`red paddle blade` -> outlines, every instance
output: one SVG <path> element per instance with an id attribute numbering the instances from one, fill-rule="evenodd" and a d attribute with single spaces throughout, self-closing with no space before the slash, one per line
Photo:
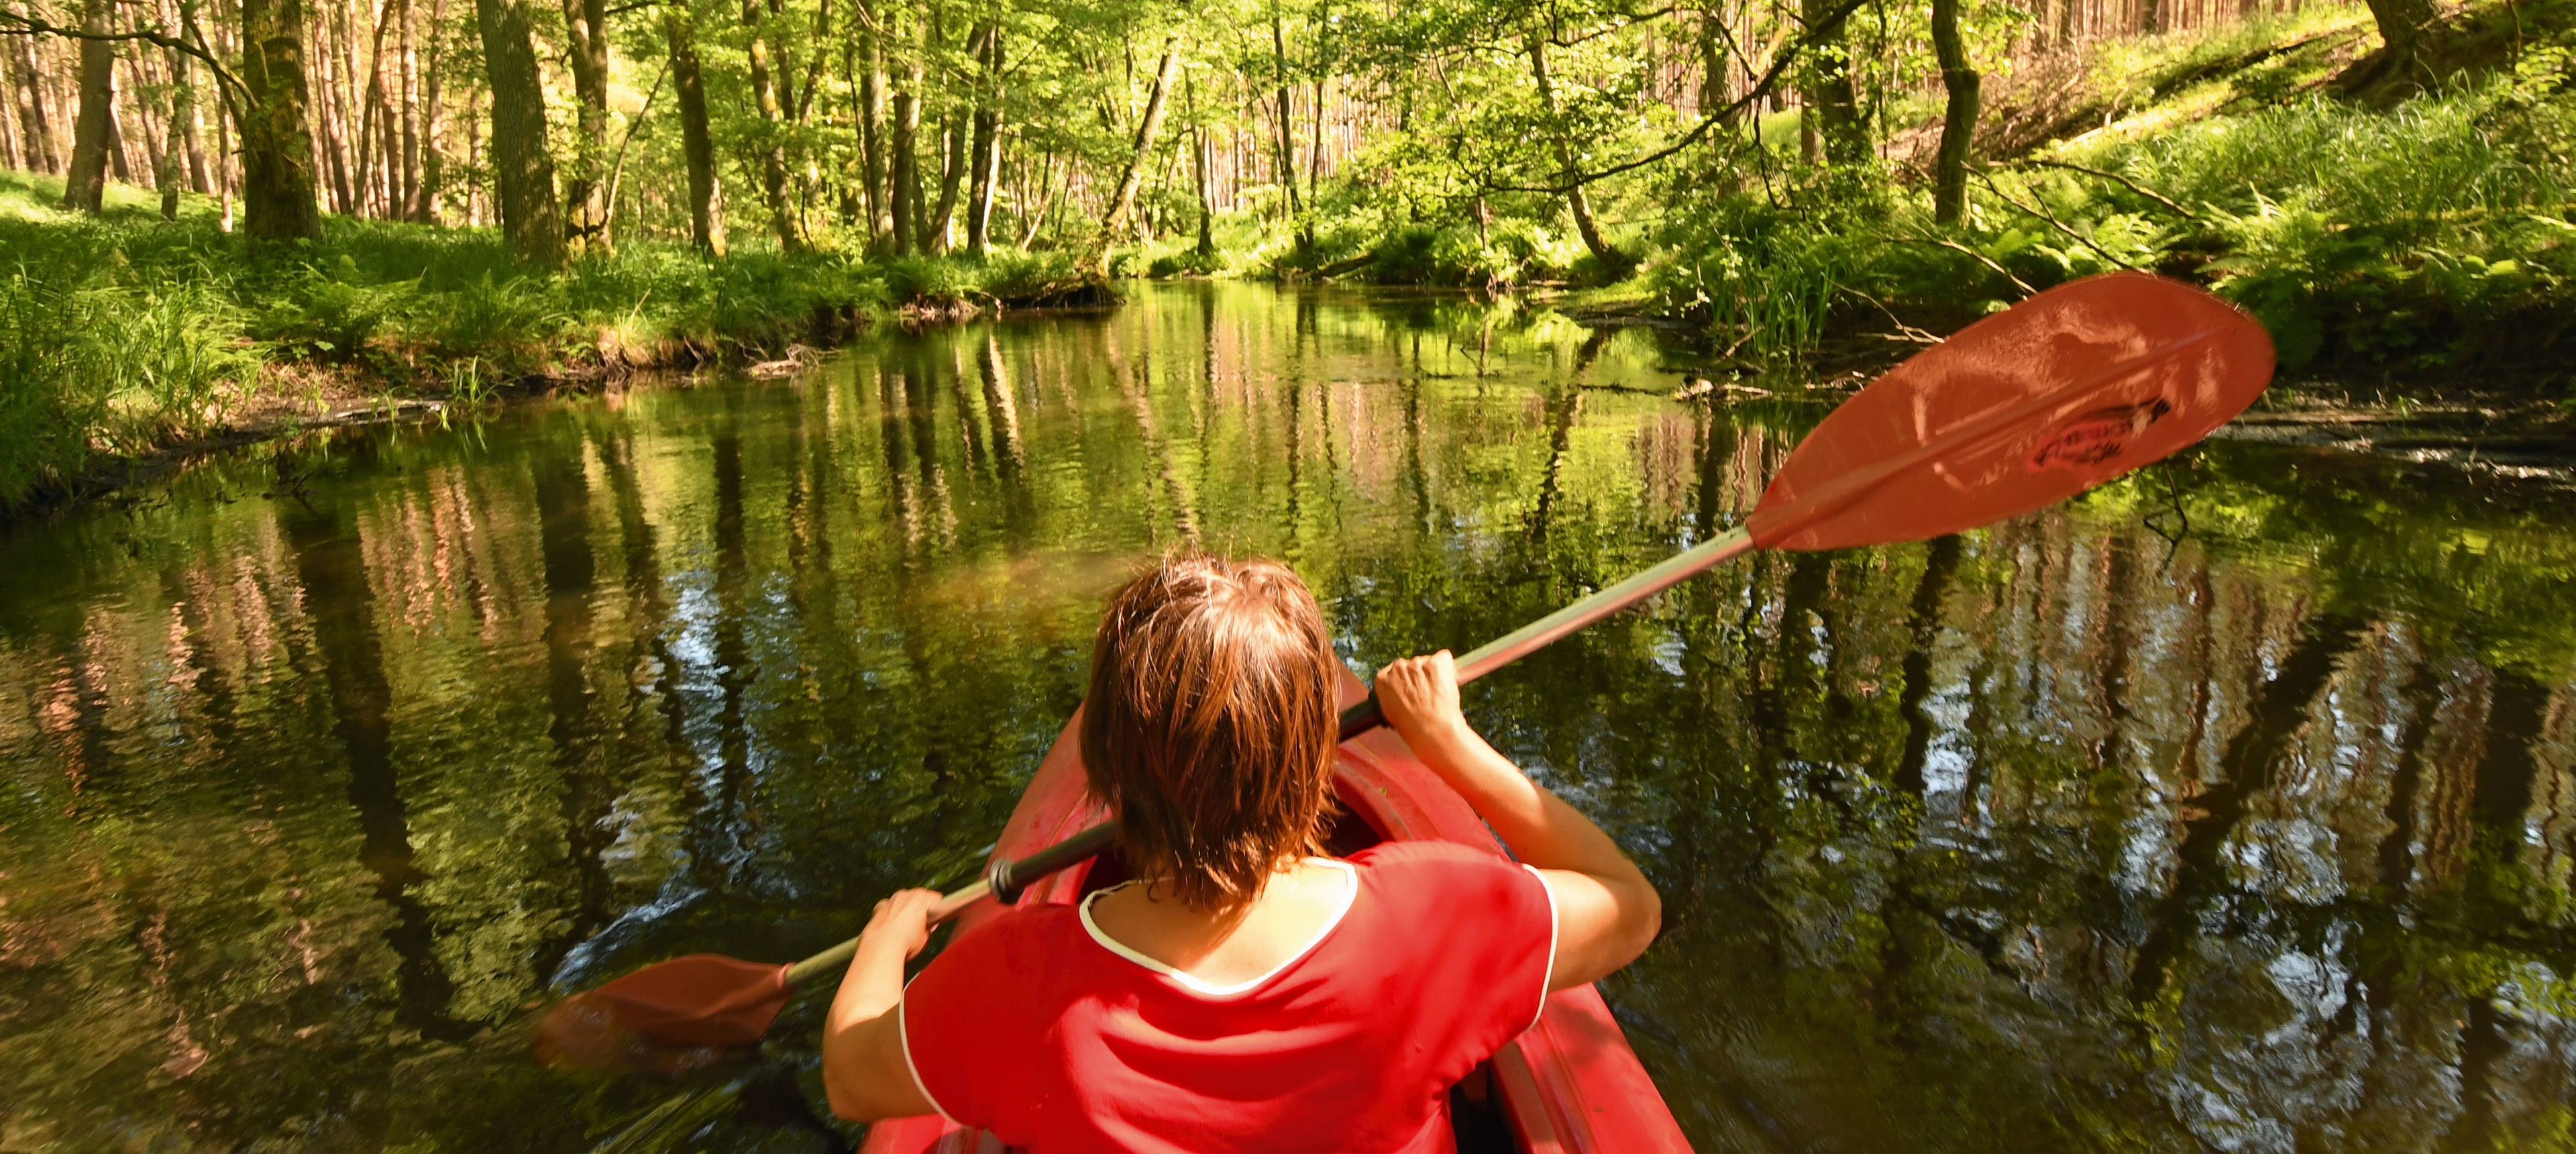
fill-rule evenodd
<path id="1" fill-rule="evenodd" d="M 726 1051 L 757 1044 L 788 999 L 787 966 L 750 963 L 701 953 L 647 967 L 557 1004 L 537 1024 L 534 1046 L 540 1059 L 553 1066 L 604 1071 L 678 1072 L 720 1061 Z"/>
<path id="2" fill-rule="evenodd" d="M 1802 442 L 1771 482 L 1747 526 L 1760 547 L 1815 550 L 1925 539 L 1988 524 L 2055 503 L 2200 440 L 2243 410 L 2268 385 L 2275 362 L 2270 337 L 2248 314 L 2196 288 L 2142 273 L 2115 273 L 2064 284 L 1972 325 L 1892 370 L 1835 410 Z"/>

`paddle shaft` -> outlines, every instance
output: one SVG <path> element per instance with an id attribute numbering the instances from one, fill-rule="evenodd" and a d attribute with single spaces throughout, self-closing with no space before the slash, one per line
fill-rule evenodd
<path id="1" fill-rule="evenodd" d="M 985 896 L 996 896 L 1006 904 L 1014 902 L 1026 886 L 1057 871 L 1097 855 L 1115 838 L 1115 822 L 1103 822 L 1024 858 L 995 860 L 980 879 L 943 896 L 930 912 L 930 925 L 942 923 Z M 797 987 L 818 976 L 836 973 L 847 967 L 861 940 L 855 937 L 788 967 L 784 980 L 789 987 Z"/>
<path id="2" fill-rule="evenodd" d="M 1766 519 L 1765 532 L 1775 542 L 1854 505 L 1903 472 L 1937 455 L 1977 448 L 2016 431 L 2033 416 L 2176 357 L 2208 339 L 2203 335 L 2118 363 L 2085 378 L 1984 414 L 1898 457 L 1855 472 Z M 1465 685 L 1596 621 L 1647 599 L 1691 577 L 1758 548 L 1749 527 L 1737 527 L 1596 592 L 1456 658 L 1456 681 Z M 1097 854 L 1115 838 L 1114 822 L 1103 822 L 1024 859 L 995 861 L 985 878 L 944 896 L 931 913 L 932 924 L 941 922 L 988 894 L 1013 903 L 1027 884 Z M 855 938 L 789 967 L 785 980 L 791 986 L 846 966 L 859 944 Z M 1348 740 L 1386 724 L 1374 692 L 1339 716 L 1339 740 Z"/>
<path id="3" fill-rule="evenodd" d="M 1635 604 L 1716 565 L 1755 549 L 1749 530 L 1739 527 L 1598 591 L 1455 659 L 1457 682 L 1465 685 L 1608 615 Z M 1345 741 L 1386 724 L 1375 693 L 1341 713 L 1339 738 Z"/>
<path id="4" fill-rule="evenodd" d="M 2123 361 L 2088 377 L 1995 410 L 1931 440 L 1908 453 L 1847 475 L 1840 481 L 1766 517 L 1765 533 L 1775 542 L 1853 506 L 1902 473 L 1940 455 L 1984 448 L 1997 439 L 2018 432 L 2031 417 L 2172 359 L 2207 340 L 2205 335 Z M 1457 683 L 1469 683 L 1596 621 L 1653 596 L 1701 572 L 1758 548 L 1748 524 L 1676 555 L 1455 659 Z M 1345 741 L 1386 724 L 1375 693 L 1341 713 L 1339 739 Z"/>

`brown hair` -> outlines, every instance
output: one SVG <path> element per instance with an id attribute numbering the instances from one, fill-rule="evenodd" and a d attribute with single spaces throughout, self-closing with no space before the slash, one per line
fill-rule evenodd
<path id="1" fill-rule="evenodd" d="M 1114 594 L 1098 629 L 1079 739 L 1091 789 L 1120 816 L 1119 844 L 1134 875 L 1168 887 L 1194 910 L 1226 911 L 1250 902 L 1276 868 L 1319 847 L 1329 814 L 1340 669 L 1316 601 L 1292 570 L 1268 560 L 1231 562 L 1199 552 L 1171 554 Z"/>

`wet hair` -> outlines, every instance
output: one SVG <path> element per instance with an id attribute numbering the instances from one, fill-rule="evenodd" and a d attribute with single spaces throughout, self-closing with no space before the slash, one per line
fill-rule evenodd
<path id="1" fill-rule="evenodd" d="M 1300 856 L 1318 851 L 1331 811 L 1331 771 L 1337 740 L 1340 667 L 1313 595 L 1291 569 L 1270 560 L 1229 561 L 1195 551 L 1172 554 L 1113 594 L 1098 628 L 1079 741 L 1091 791 L 1120 816 L 1120 847 L 1132 872 L 1197 910 L 1225 913 L 1257 897 L 1269 875 Z"/>

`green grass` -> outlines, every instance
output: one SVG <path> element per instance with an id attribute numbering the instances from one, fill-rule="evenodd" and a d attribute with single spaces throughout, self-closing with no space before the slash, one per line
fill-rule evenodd
<path id="1" fill-rule="evenodd" d="M 2501 76 L 2376 112 L 2313 96 L 2187 126 L 2152 138 L 2108 144 L 2079 157 L 2094 167 L 2116 170 L 2198 212 L 2204 222 L 2124 222 L 2137 254 L 2194 274 L 2265 316 L 2288 362 L 2400 359 L 2428 365 L 2464 364 L 2488 354 L 2528 354 L 2534 337 L 2553 336 L 2576 303 L 2576 230 L 2568 222 L 2576 175 L 2565 149 L 2576 134 L 2576 106 L 2559 93 L 2537 92 Z"/>
<path id="2" fill-rule="evenodd" d="M 111 184 L 106 212 L 95 218 L 55 210 L 61 184 L 54 178 L 0 171 L 0 513 L 67 485 L 102 456 L 133 456 L 206 433 L 320 378 L 360 391 L 443 394 L 464 381 L 476 392 L 527 378 L 579 376 L 607 369 L 769 357 L 794 342 L 824 343 L 907 304 L 941 308 L 1042 295 L 1078 279 L 1063 257 L 1025 254 L 871 262 L 826 253 L 794 256 L 754 249 L 712 261 L 685 247 L 643 240 L 548 275 L 514 263 L 491 229 L 454 229 L 328 217 L 319 243 L 258 247 L 221 229 L 217 206 L 206 197 L 185 197 L 179 222 L 161 222 L 153 193 Z"/>
<path id="3" fill-rule="evenodd" d="M 2111 123 L 2023 158 L 1997 158 L 1970 182 L 1970 217 L 1955 227 L 1932 222 L 1927 189 L 1888 168 L 1830 172 L 1778 164 L 1767 188 L 1677 189 L 1649 274 L 1669 311 L 1705 325 L 1710 343 L 1759 360 L 1795 359 L 1832 332 L 1907 323 L 1943 332 L 2054 283 L 2130 266 L 2191 280 L 2250 308 L 2271 327 L 2285 366 L 2340 374 L 2510 369 L 2533 388 L 2564 388 L 2567 375 L 2550 378 L 2576 310 L 2576 94 L 2570 94 L 2569 52 L 2536 34 L 2522 68 L 2462 78 L 2384 109 L 2334 99 L 2321 87 L 2340 62 L 2326 51 L 2335 22 L 2314 14 L 2291 21 L 2105 49 L 2095 92 L 2069 95 L 2069 104 L 2128 109 Z"/>
<path id="4" fill-rule="evenodd" d="M 1907 131 L 1890 159 L 1826 168 L 1801 159 L 1797 111 L 1767 113 L 1714 146 L 1594 188 L 1617 245 L 1644 261 L 1617 290 L 1650 295 L 1649 310 L 1694 324 L 1709 347 L 1749 366 L 1798 363 L 1834 336 L 1903 329 L 1946 333 L 2052 284 L 2115 269 L 2140 268 L 2200 284 L 2251 309 L 2272 328 L 2284 365 L 2312 376 L 2472 380 L 2501 369 L 2517 388 L 2564 390 L 2576 377 L 2556 368 L 2576 327 L 2576 45 L 2566 3 L 2528 6 L 2515 55 L 2497 51 L 2430 92 L 2399 102 L 2337 100 L 2327 83 L 2376 40 L 2366 7 L 2325 3 L 2185 34 L 2100 42 L 2078 58 L 1990 69 L 1988 114 L 1965 222 L 1935 224 L 1925 174 L 1933 126 Z M 1319 276 L 1376 283 L 1601 285 L 1612 278 L 1577 243 L 1558 196 L 1494 193 L 1495 218 L 1480 232 L 1456 198 L 1441 208 L 1331 181 L 1308 207 L 1313 243 L 1301 246 L 1289 224 L 1259 212 L 1220 217 L 1216 257 L 1192 254 L 1187 240 L 1151 249 L 1130 266 L 1156 274 Z M 1921 93 L 1901 98 L 1888 123 L 1930 125 L 1936 102 Z"/>

